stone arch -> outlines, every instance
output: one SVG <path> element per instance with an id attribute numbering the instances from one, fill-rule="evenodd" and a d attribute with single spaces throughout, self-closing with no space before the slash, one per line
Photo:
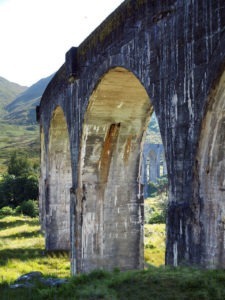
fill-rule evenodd
<path id="1" fill-rule="evenodd" d="M 58 105 L 53 112 L 50 125 L 49 136 L 47 167 L 47 171 L 45 183 L 45 197 L 46 201 L 45 206 L 46 222 L 46 226 L 45 230 L 46 234 L 46 250 L 70 250 L 70 189 L 72 185 L 71 157 L 70 150 L 70 145 L 67 124 L 62 108 Z"/>
<path id="2" fill-rule="evenodd" d="M 82 260 L 81 271 L 87 271 L 98 268 L 112 269 L 116 267 L 123 269 L 143 268 L 143 203 L 142 186 L 140 180 L 140 149 L 143 135 L 149 120 L 152 107 L 147 92 L 133 73 L 122 67 L 115 67 L 107 72 L 102 78 L 92 94 L 84 117 L 79 176 L 79 182 L 80 198 L 79 207 L 82 218 L 81 238 L 82 242 Z"/>
<path id="3" fill-rule="evenodd" d="M 196 183 L 195 192 L 198 196 L 199 226 L 195 228 L 195 239 L 201 241 L 201 249 L 202 253 L 201 260 L 201 264 L 210 268 L 225 268 L 225 189 L 225 71 L 220 78 L 220 80 L 211 93 L 208 108 L 204 119 L 202 125 L 198 151 L 196 159 Z"/>

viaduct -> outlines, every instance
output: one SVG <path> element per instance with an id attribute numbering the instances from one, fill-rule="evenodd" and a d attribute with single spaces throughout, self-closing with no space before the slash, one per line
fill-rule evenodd
<path id="1" fill-rule="evenodd" d="M 72 273 L 89 271 L 96 268 L 112 269 L 118 266 L 121 270 L 143 268 L 143 187 L 140 180 L 141 169 L 140 158 L 142 150 L 142 138 L 152 112 L 156 112 L 165 151 L 169 185 L 169 204 L 167 221 L 166 264 L 175 266 L 183 264 L 212 268 L 225 268 L 225 4 L 223 0 L 126 0 L 78 47 L 71 48 L 66 54 L 65 62 L 54 76 L 44 93 L 37 114 L 40 124 L 41 148 L 40 205 L 42 225 L 46 235 L 46 246 L 48 250 L 71 249 L 71 267 Z"/>

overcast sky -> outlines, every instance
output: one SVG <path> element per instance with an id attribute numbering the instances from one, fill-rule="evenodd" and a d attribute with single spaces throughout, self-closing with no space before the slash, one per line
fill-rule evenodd
<path id="1" fill-rule="evenodd" d="M 10 81 L 23 85 L 29 86 L 42 78 L 50 75 L 57 70 L 65 62 L 65 53 L 73 46 L 77 46 L 119 5 L 124 1 L 122 0 L 0 0 L 0 76 L 5 78 Z"/>

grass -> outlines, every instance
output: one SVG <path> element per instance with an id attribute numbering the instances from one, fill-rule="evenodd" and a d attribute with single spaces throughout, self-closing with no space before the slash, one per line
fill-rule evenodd
<path id="1" fill-rule="evenodd" d="M 44 239 L 40 229 L 38 218 L 31 218 L 23 216 L 8 216 L 6 217 L 1 217 L 0 222 L 0 283 L 5 283 L 10 284 L 21 275 L 33 271 L 39 271 L 47 276 L 68 277 L 70 274 L 70 265 L 68 255 L 67 253 L 62 253 L 49 255 L 44 252 Z"/>
<path id="2" fill-rule="evenodd" d="M 60 255 L 47 255 L 44 251 L 44 241 L 39 224 L 38 219 L 21 216 L 0 217 L 0 299 L 3 300 L 39 300 L 50 299 L 55 300 L 78 299 L 106 299 L 110 300 L 131 299 L 137 300 L 141 299 L 168 300 L 211 300 L 218 300 L 225 299 L 225 270 L 205 270 L 183 267 L 175 268 L 162 266 L 160 267 L 150 266 L 145 270 L 121 272 L 116 268 L 112 273 L 100 270 L 96 270 L 88 274 L 84 274 L 69 278 L 70 275 L 68 255 L 64 253 Z M 30 288 L 10 289 L 9 286 L 18 276 L 31 271 L 41 271 L 45 276 L 64 277 L 69 277 L 68 283 L 62 286 L 50 288 L 40 284 L 35 288 Z M 155 226 L 148 224 L 145 234 L 145 245 L 153 245 L 146 249 L 156 250 L 165 237 L 162 224 L 155 224 Z M 161 234 L 158 236 L 157 232 Z"/>
<path id="3" fill-rule="evenodd" d="M 145 261 L 148 265 L 160 266 L 165 264 L 165 237 L 166 239 L 165 232 L 165 224 L 145 224 L 144 230 L 144 241 L 145 249 L 144 253 Z"/>

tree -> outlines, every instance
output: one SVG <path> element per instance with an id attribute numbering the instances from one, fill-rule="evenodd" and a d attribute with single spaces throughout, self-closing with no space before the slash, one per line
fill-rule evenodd
<path id="1" fill-rule="evenodd" d="M 13 152 L 9 160 L 8 167 L 8 173 L 4 174 L 2 179 L 0 182 L 0 208 L 9 205 L 15 207 L 19 205 L 24 201 L 26 201 L 30 199 L 37 200 L 38 196 L 38 179 L 37 175 L 28 160 L 25 156 L 20 156 L 15 152 Z"/>
<path id="2" fill-rule="evenodd" d="M 25 176 L 28 175 L 31 169 L 31 166 L 27 158 L 28 157 L 22 156 L 20 157 L 16 151 L 15 151 L 11 154 L 10 159 L 8 165 L 8 173 L 9 175 L 13 175 L 17 177 L 21 176 Z"/>

